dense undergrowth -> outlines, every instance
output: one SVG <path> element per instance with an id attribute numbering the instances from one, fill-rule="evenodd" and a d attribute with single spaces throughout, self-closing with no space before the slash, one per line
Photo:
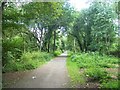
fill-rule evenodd
<path id="1" fill-rule="evenodd" d="M 34 69 L 42 65 L 48 61 L 50 61 L 52 58 L 57 56 L 61 54 L 61 51 L 59 50 L 54 51 L 56 52 L 51 53 L 36 51 L 22 53 L 21 57 L 19 59 L 14 57 L 12 54 L 7 54 L 10 56 L 8 57 L 9 59 L 5 65 L 3 66 L 3 70 L 1 71 L 5 72 L 3 73 L 8 72 L 21 71 Z"/>
<path id="2" fill-rule="evenodd" d="M 118 63 L 120 63 L 118 60 L 118 58 L 111 56 L 103 55 L 99 55 L 99 53 L 94 53 L 95 52 L 91 53 L 69 53 L 68 56 L 69 56 L 67 60 L 67 65 L 68 69 L 71 79 L 71 84 L 74 86 L 78 84 L 78 83 L 80 84 L 84 84 L 88 82 L 93 82 L 95 81 L 99 83 L 100 84 L 99 87 L 102 88 L 118 88 L 118 80 L 119 82 L 118 78 L 119 74 L 118 76 Z M 112 72 L 112 69 L 117 70 L 114 72 Z M 110 69 L 111 69 L 111 71 L 106 71 Z"/>
<path id="3" fill-rule="evenodd" d="M 59 56 L 62 52 L 59 50 L 55 50 L 57 51 L 53 52 L 54 57 L 55 56 Z"/>
<path id="4" fill-rule="evenodd" d="M 3 68 L 3 72 L 17 71 L 26 70 L 34 69 L 42 65 L 46 62 L 50 60 L 51 60 L 51 59 L 53 56 L 53 54 L 50 54 L 45 52 L 33 51 L 34 52 L 29 52 L 23 53 L 20 59 L 13 60 L 15 59 L 9 60 L 9 61 Z"/>

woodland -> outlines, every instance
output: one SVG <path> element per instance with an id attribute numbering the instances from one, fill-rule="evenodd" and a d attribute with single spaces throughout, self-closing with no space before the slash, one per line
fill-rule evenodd
<path id="1" fill-rule="evenodd" d="M 29 70 L 34 69 L 44 64 L 49 61 L 53 58 L 58 56 L 65 51 L 69 52 L 68 53 L 67 62 L 67 66 L 69 74 L 71 78 L 71 83 L 73 87 L 76 87 L 76 84 L 80 83 L 84 83 L 90 81 L 96 81 L 100 83 L 100 87 L 107 88 L 118 88 L 119 77 L 120 75 L 118 71 L 120 54 L 120 44 L 119 46 L 120 38 L 119 36 L 120 34 L 119 20 L 120 16 L 120 6 L 118 1 L 112 0 L 93 0 L 91 3 L 89 8 L 84 9 L 80 11 L 76 11 L 75 8 L 70 5 L 67 1 L 63 2 L 3 2 L 2 5 L 2 72 L 5 73 L 12 72 Z M 83 79 L 87 77 L 87 81 Z"/>

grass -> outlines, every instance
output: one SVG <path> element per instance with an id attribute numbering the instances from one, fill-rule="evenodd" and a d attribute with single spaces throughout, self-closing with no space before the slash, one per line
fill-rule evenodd
<path id="1" fill-rule="evenodd" d="M 79 67 L 76 66 L 76 63 L 72 63 L 68 57 L 67 64 L 68 72 L 70 76 L 71 79 L 70 84 L 73 86 L 71 87 L 75 87 L 76 84 L 81 83 L 81 84 L 85 83 L 85 81 L 83 77 L 83 74 L 79 72 L 79 70 L 80 72 Z"/>
<path id="2" fill-rule="evenodd" d="M 75 53 L 77 54 L 69 52 L 67 62 L 68 71 L 71 79 L 71 81 L 73 81 L 72 85 L 82 84 L 83 82 L 87 83 L 89 78 L 90 82 L 93 81 L 98 81 L 96 82 L 100 83 L 101 88 L 105 88 L 106 87 L 108 88 L 111 83 L 112 85 L 112 81 L 114 81 L 113 84 L 113 88 L 116 87 L 118 88 L 117 82 L 119 81 L 114 78 L 111 77 L 113 76 L 118 77 L 118 75 L 114 73 L 109 73 L 111 72 L 106 71 L 106 69 L 111 69 L 111 68 L 116 70 L 118 69 L 118 65 L 120 62 L 119 62 L 117 57 L 110 56 L 104 55 L 100 55 L 97 53 Z M 80 73 L 80 70 L 84 70 L 83 73 Z M 112 87 L 111 85 L 110 88 Z M 106 83 L 107 82 L 109 83 Z"/>
<path id="3" fill-rule="evenodd" d="M 23 54 L 20 59 L 15 60 L 13 59 L 14 60 L 9 60 L 9 61 L 5 66 L 4 68 L 3 66 L 3 72 L 8 72 L 21 71 L 34 69 L 42 65 L 48 61 L 51 60 L 52 56 L 53 58 L 53 55 L 45 52 L 33 51 L 34 52 L 29 52 L 23 53 Z"/>

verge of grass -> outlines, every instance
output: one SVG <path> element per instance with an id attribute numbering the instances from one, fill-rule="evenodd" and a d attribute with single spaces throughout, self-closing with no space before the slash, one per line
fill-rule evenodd
<path id="1" fill-rule="evenodd" d="M 67 60 L 67 67 L 70 79 L 71 79 L 70 84 L 73 88 L 74 87 L 79 83 L 80 84 L 84 84 L 85 82 L 84 75 L 81 73 L 80 72 L 79 67 L 75 65 L 77 64 L 73 62 L 71 62 L 71 61 L 68 57 Z"/>

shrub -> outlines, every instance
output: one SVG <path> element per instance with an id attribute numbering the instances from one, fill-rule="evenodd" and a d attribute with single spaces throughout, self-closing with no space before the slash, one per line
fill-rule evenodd
<path id="1" fill-rule="evenodd" d="M 98 81 L 102 79 L 107 76 L 108 76 L 107 72 L 101 68 L 97 67 L 95 68 L 90 68 L 88 69 L 84 72 L 87 77 L 88 75 L 88 78 L 91 78 L 93 80 L 97 80 Z"/>
<path id="2" fill-rule="evenodd" d="M 38 67 L 39 66 L 40 66 L 51 59 L 52 58 L 51 54 L 44 52 L 38 52 L 34 51 L 30 53 L 30 52 L 23 53 L 20 59 L 19 60 L 15 59 L 17 60 L 12 59 L 14 60 L 9 60 L 9 61 L 5 66 L 4 68 L 3 66 L 3 72 L 15 71 L 26 70 L 34 69 Z"/>
<path id="3" fill-rule="evenodd" d="M 32 60 L 36 61 L 34 60 L 43 61 L 47 61 L 51 59 L 51 55 L 45 52 L 35 52 L 35 51 L 31 53 L 30 52 L 24 53 L 23 54 L 21 58 L 22 62 L 27 62 L 28 60 Z"/>
<path id="4" fill-rule="evenodd" d="M 111 80 L 113 81 L 103 82 L 101 85 L 101 87 L 104 88 L 119 88 L 120 81 L 118 80 Z"/>
<path id="5" fill-rule="evenodd" d="M 117 64 L 118 62 L 118 58 L 105 55 L 100 55 L 97 53 L 77 53 L 79 54 L 74 54 L 73 56 L 73 53 L 70 57 L 71 61 L 73 62 L 77 62 L 77 65 L 81 68 L 86 68 L 98 66 L 102 68 L 106 68 L 104 67 L 109 68 L 111 67 L 111 68 L 115 66 L 112 64 Z"/>
<path id="6" fill-rule="evenodd" d="M 52 54 L 55 56 L 59 56 L 61 53 L 61 51 L 59 50 L 56 51 Z"/>
<path id="7" fill-rule="evenodd" d="M 81 70 L 84 70 L 83 75 L 87 76 L 88 82 L 90 78 L 91 82 L 92 80 L 94 81 L 98 81 L 100 84 L 104 82 L 105 83 L 106 83 L 111 80 L 113 80 L 112 76 L 111 75 L 109 72 L 107 72 L 105 68 L 116 68 L 119 63 L 118 58 L 116 57 L 110 56 L 103 54 L 101 55 L 97 52 L 91 52 L 87 53 L 75 53 L 77 54 L 70 53 L 68 58 L 67 63 L 70 63 L 68 64 L 73 63 L 74 67 L 78 68 L 79 70 L 75 71 L 72 65 L 72 64 L 70 65 L 66 64 L 70 67 L 67 67 L 72 69 L 71 71 L 68 69 L 69 72 L 74 73 L 78 73 L 81 67 L 82 68 L 84 68 Z M 78 79 L 75 79 L 75 83 L 77 80 Z M 73 75 L 71 74 L 70 76 L 72 77 Z M 79 73 L 78 76 L 80 75 Z M 119 74 L 118 77 L 119 79 Z M 77 76 L 76 78 L 78 78 Z M 109 83 L 108 84 L 109 86 Z"/>
<path id="8" fill-rule="evenodd" d="M 2 46 L 2 52 L 3 66 L 7 63 L 8 63 L 9 59 L 11 62 L 11 59 L 9 58 L 20 59 L 21 56 L 23 51 L 24 46 L 23 37 L 21 37 L 17 35 L 16 36 L 9 38 L 8 38 L 4 40 L 3 40 L 2 44 L 3 48 Z"/>
<path id="9" fill-rule="evenodd" d="M 9 61 L 5 66 L 2 71 L 3 72 L 7 72 L 12 71 L 10 72 L 14 71 L 18 71 L 23 69 L 22 66 L 24 64 L 16 62 L 15 63 L 12 59 L 12 61 Z"/>
<path id="10" fill-rule="evenodd" d="M 69 57 L 75 54 L 73 53 L 75 52 L 70 52 L 69 50 L 68 55 Z"/>
<path id="11" fill-rule="evenodd" d="M 75 62 L 79 59 L 77 55 L 73 55 L 70 57 L 72 62 Z"/>

